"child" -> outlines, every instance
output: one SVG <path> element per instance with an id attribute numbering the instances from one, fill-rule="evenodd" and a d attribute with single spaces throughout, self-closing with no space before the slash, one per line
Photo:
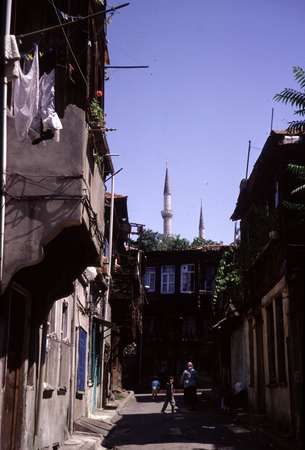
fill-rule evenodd
<path id="1" fill-rule="evenodd" d="M 154 375 L 151 386 L 152 388 L 152 396 L 153 400 L 157 400 L 158 393 L 160 388 L 160 383 L 159 379 L 155 376 Z"/>
<path id="2" fill-rule="evenodd" d="M 164 413 L 168 405 L 168 403 L 170 403 L 172 411 L 173 414 L 174 412 L 175 405 L 174 394 L 174 377 L 172 376 L 170 376 L 169 381 L 170 382 L 166 383 L 166 396 L 165 401 L 162 408 L 161 412 Z"/>

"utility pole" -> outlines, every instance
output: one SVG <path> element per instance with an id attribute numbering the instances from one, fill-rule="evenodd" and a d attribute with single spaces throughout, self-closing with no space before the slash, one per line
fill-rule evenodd
<path id="1" fill-rule="evenodd" d="M 1 178 L 0 185 L 0 197 L 1 195 L 0 206 L 1 210 L 0 215 L 0 294 L 2 290 L 4 263 L 4 243 L 5 221 L 5 210 L 6 202 L 5 195 L 6 177 L 7 155 L 7 88 L 8 82 L 4 72 L 4 65 L 6 49 L 6 36 L 10 34 L 12 0 L 7 0 L 3 2 L 1 10 L 1 53 L 0 58 L 3 63 L 2 66 L 0 93 L 1 108 L 0 113 L 0 134 L 1 138 L 0 147 L 0 174 Z"/>
<path id="2" fill-rule="evenodd" d="M 246 168 L 246 174 L 245 179 L 249 178 L 248 177 L 249 162 L 251 149 L 251 140 L 249 140 L 248 145 L 247 163 Z"/>

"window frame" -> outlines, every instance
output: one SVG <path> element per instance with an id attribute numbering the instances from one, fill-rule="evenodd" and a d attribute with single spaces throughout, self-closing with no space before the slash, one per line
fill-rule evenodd
<path id="1" fill-rule="evenodd" d="M 180 266 L 180 293 L 187 294 L 191 294 L 195 292 L 195 264 L 193 263 L 188 263 Z M 187 276 L 187 283 L 191 283 L 186 286 L 191 288 L 189 289 L 184 290 L 183 285 L 185 276 Z M 187 271 L 183 271 L 184 268 L 187 268 Z M 188 269 L 192 266 L 192 270 Z"/>
<path id="2" fill-rule="evenodd" d="M 149 289 L 148 287 L 147 292 L 151 293 L 156 291 L 156 267 L 154 266 L 150 266 L 145 269 L 144 278 L 144 286 L 149 286 Z M 153 278 L 153 283 L 151 283 L 151 281 Z"/>
<path id="3" fill-rule="evenodd" d="M 175 265 L 162 265 L 161 268 L 160 292 L 160 293 L 164 295 L 173 294 L 175 293 L 175 285 L 176 269 Z M 168 286 L 167 287 L 164 291 L 164 285 Z M 173 269 L 172 272 L 168 269 Z"/>

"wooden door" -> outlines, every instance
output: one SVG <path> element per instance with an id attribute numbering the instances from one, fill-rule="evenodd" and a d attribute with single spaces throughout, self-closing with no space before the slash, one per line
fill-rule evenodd
<path id="1" fill-rule="evenodd" d="M 21 445 L 22 434 L 24 414 L 24 401 L 25 391 L 24 387 L 25 375 L 25 362 L 28 356 L 28 341 L 29 315 L 29 300 L 26 294 L 20 289 L 13 287 L 10 292 L 9 299 L 7 337 L 6 362 L 6 368 L 4 378 L 4 392 L 2 416 L 1 431 L 1 450 L 19 450 Z"/>

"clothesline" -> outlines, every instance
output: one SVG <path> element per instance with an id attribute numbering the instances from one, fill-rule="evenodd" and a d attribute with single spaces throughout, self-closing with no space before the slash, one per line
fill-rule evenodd
<path id="1" fill-rule="evenodd" d="M 62 23 L 58 13 L 57 8 L 56 8 L 53 0 L 52 0 L 52 4 L 59 23 L 63 33 L 68 47 L 80 73 L 87 88 L 88 88 L 88 83 L 86 78 L 81 68 L 77 58 L 73 50 L 72 46 L 64 29 L 64 24 Z"/>
<path id="2" fill-rule="evenodd" d="M 129 1 L 128 3 L 124 3 L 117 6 L 112 7 L 106 10 L 103 10 L 80 18 L 69 22 L 63 23 L 60 25 L 56 25 L 37 30 L 28 33 L 17 35 L 16 38 L 19 39 L 43 33 L 71 25 L 73 25 L 82 21 L 104 14 L 115 11 L 124 7 L 128 6 L 130 3 Z"/>

